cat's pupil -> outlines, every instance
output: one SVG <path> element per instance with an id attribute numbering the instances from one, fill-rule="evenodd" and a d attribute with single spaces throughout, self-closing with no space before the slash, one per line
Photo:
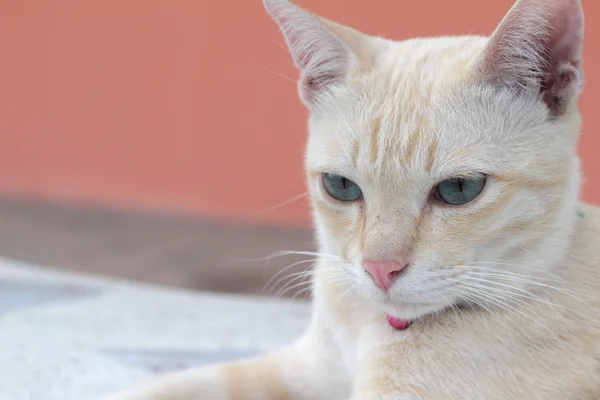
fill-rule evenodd
<path id="1" fill-rule="evenodd" d="M 481 177 L 465 178 L 453 178 L 442 181 L 435 188 L 437 198 L 447 204 L 452 205 L 460 205 L 469 203 L 479 196 L 483 190 L 486 182 L 486 176 L 479 176 Z"/>
<path id="2" fill-rule="evenodd" d="M 337 200 L 347 202 L 359 200 L 362 196 L 362 192 L 359 186 L 351 180 L 339 175 L 324 173 L 322 176 L 323 186 L 328 195 Z"/>

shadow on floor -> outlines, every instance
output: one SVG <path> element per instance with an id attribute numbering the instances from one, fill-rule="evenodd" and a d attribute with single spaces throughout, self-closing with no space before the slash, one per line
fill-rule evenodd
<path id="1" fill-rule="evenodd" d="M 0 198 L 0 256 L 68 270 L 107 275 L 184 288 L 250 294 L 275 295 L 285 283 L 293 278 L 292 274 L 305 270 L 311 263 L 305 262 L 295 265 L 283 272 L 263 291 L 264 286 L 276 274 L 294 263 L 310 260 L 309 256 L 284 256 L 269 260 L 257 260 L 280 250 L 314 251 L 312 233 L 306 229 L 263 227 L 203 220 L 180 216 L 162 214 L 105 210 Z M 285 297 L 303 297 L 306 292 L 296 293 L 304 286 L 284 292 Z M 290 277 L 275 284 L 279 277 Z M 299 284 L 299 279 L 290 284 Z"/>

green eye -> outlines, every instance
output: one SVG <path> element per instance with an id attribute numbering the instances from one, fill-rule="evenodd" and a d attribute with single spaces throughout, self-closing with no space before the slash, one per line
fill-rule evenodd
<path id="1" fill-rule="evenodd" d="M 436 188 L 437 197 L 444 202 L 451 205 L 462 205 L 471 202 L 480 195 L 484 188 L 486 181 L 485 175 L 480 177 L 466 178 L 453 178 L 445 180 L 438 184 Z"/>
<path id="2" fill-rule="evenodd" d="M 362 195 L 362 192 L 359 186 L 352 181 L 344 177 L 337 175 L 327 173 L 323 173 L 322 177 L 323 181 L 323 185 L 328 194 L 332 197 L 337 200 L 346 202 L 359 200 Z"/>

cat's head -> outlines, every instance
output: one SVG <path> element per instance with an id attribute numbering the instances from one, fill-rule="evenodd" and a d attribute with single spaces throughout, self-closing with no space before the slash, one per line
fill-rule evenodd
<path id="1" fill-rule="evenodd" d="M 576 149 L 580 120 L 576 102 L 583 84 L 581 57 L 583 22 L 580 0 L 519 0 L 491 37 L 446 37 L 396 42 L 369 36 L 309 13 L 286 0 L 265 0 L 266 7 L 281 29 L 300 73 L 299 94 L 310 113 L 306 169 L 321 251 L 337 261 L 330 263 L 346 278 L 346 282 L 399 317 L 408 319 L 439 310 L 457 302 L 492 303 L 524 289 L 539 272 L 553 269 L 564 254 L 574 224 L 579 185 L 579 166 Z"/>

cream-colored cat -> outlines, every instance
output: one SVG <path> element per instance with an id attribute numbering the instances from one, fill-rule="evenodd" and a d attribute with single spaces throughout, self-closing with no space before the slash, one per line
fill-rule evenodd
<path id="1" fill-rule="evenodd" d="M 322 257 L 314 272 L 314 314 L 309 329 L 295 345 L 263 358 L 176 374 L 114 399 L 139 400 L 304 399 L 309 400 L 425 399 L 600 400 L 600 211 L 578 203 L 581 170 L 575 150 L 581 123 L 576 103 L 584 82 L 581 61 L 583 19 L 580 0 L 519 0 L 490 38 L 469 36 L 393 41 L 371 37 L 306 12 L 286 0 L 264 0 L 267 9 L 281 28 L 300 73 L 300 95 L 310 112 L 306 170 Z"/>

